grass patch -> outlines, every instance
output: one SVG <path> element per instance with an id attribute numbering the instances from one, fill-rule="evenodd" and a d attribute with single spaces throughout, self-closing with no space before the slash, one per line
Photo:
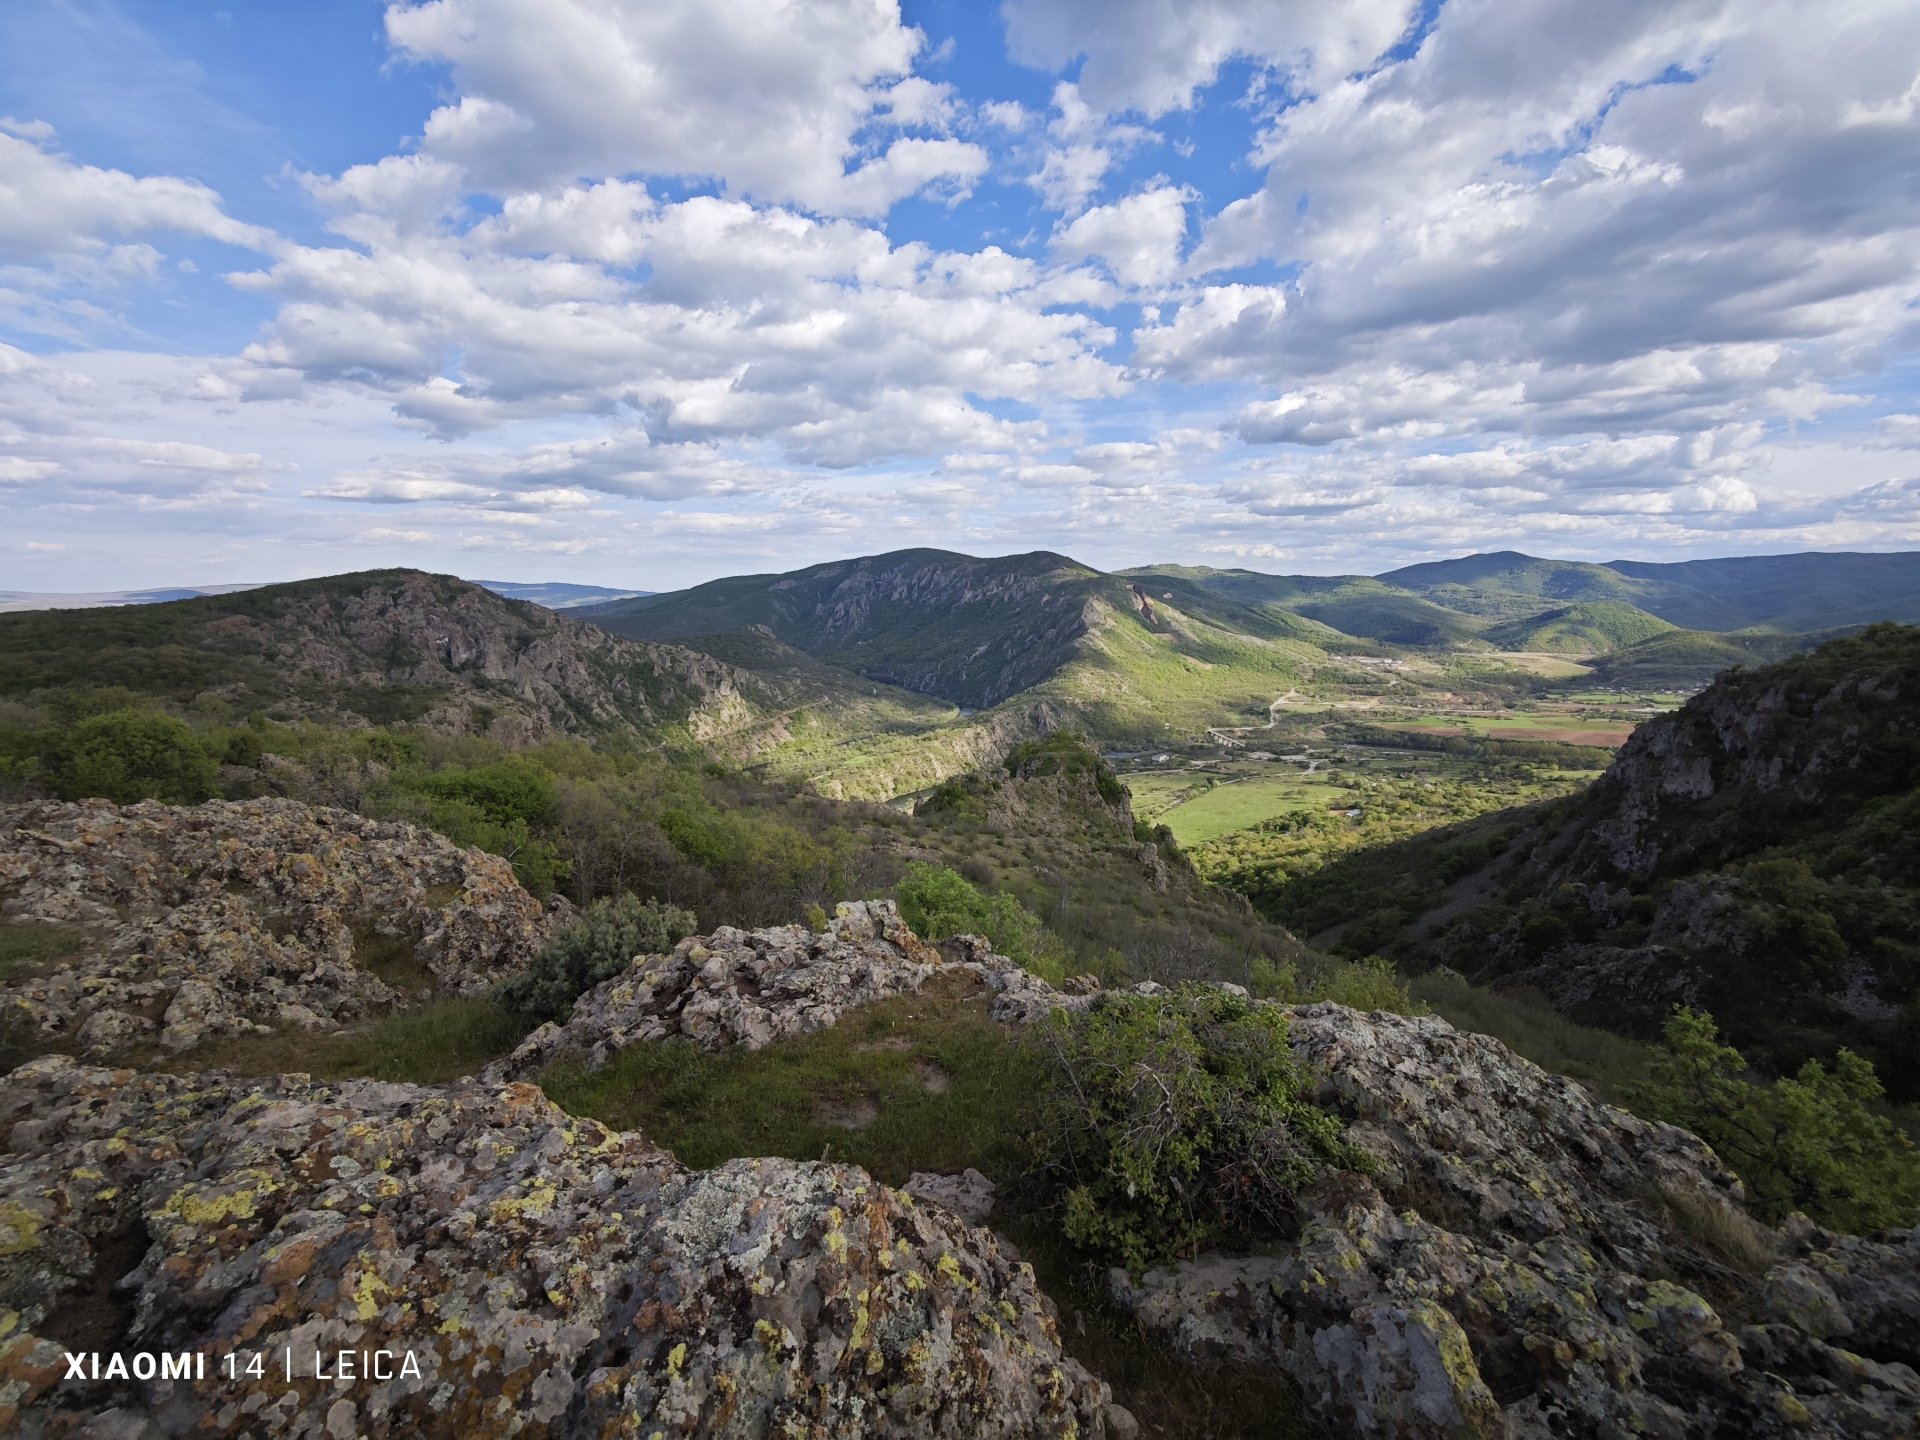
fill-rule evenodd
<path id="1" fill-rule="evenodd" d="M 0 982 L 26 976 L 80 951 L 93 937 L 82 927 L 28 921 L 0 921 Z"/>
<path id="2" fill-rule="evenodd" d="M 1037 1067 L 1001 1026 L 987 1018 L 985 998 L 937 992 L 891 998 L 853 1011 L 833 1027 L 756 1051 L 736 1047 L 710 1054 L 680 1041 L 630 1047 L 599 1071 L 562 1060 L 536 1078 L 551 1097 L 572 1113 L 592 1116 L 620 1129 L 637 1128 L 697 1169 L 745 1155 L 829 1160 L 860 1165 L 885 1183 L 902 1184 L 914 1170 L 957 1171 L 971 1165 L 1000 1180 L 1016 1174 L 1019 1115 L 1037 1080 Z M 855 1129 L 836 1122 L 869 1106 L 873 1121 Z M 944 1092 L 928 1087 L 934 1075 L 945 1078 Z"/>
<path id="3" fill-rule="evenodd" d="M 849 1013 L 834 1027 L 763 1048 L 706 1053 L 680 1042 L 631 1047 L 598 1071 L 561 1061 L 536 1077 L 551 1098 L 569 1110 L 624 1129 L 638 1128 L 690 1166 L 707 1167 L 732 1158 L 770 1155 L 858 1164 L 885 1183 L 900 1184 L 915 1170 L 980 1169 L 1002 1187 L 992 1226 L 1016 1244 L 1059 1311 L 1063 1348 L 1115 1387 L 1115 1396 L 1156 1440 L 1290 1440 L 1319 1434 L 1301 1419 L 1297 1391 L 1278 1370 L 1245 1366 L 1200 1366 L 1147 1333 L 1107 1299 L 1104 1266 L 1091 1263 L 1064 1238 L 1056 1216 L 1038 1217 L 1015 1209 L 1027 1162 L 1020 1132 L 1041 1071 L 1011 1032 L 986 1017 L 986 1002 L 967 977 L 957 975 L 916 995 L 888 999 Z M 871 1108 L 870 1122 L 852 1131 L 833 1122 Z M 944 1092 L 927 1087 L 929 1065 L 946 1082 Z"/>
<path id="4" fill-rule="evenodd" d="M 442 1083 L 470 1075 L 509 1052 L 526 1033 L 527 1024 L 499 1004 L 485 997 L 449 997 L 393 1012 L 360 1029 L 330 1032 L 290 1030 L 212 1040 L 170 1061 L 156 1061 L 156 1068 L 205 1070 L 224 1069 L 251 1076 L 301 1071 L 320 1079 L 371 1078 L 395 1082 Z"/>
<path id="5" fill-rule="evenodd" d="M 436 979 L 427 965 L 418 958 L 416 938 L 408 935 L 383 933 L 369 920 L 353 926 L 353 958 L 357 966 L 373 974 L 385 983 L 412 998 L 435 987 Z"/>
<path id="6" fill-rule="evenodd" d="M 1461 1030 L 1493 1036 L 1536 1065 L 1587 1086 L 1610 1103 L 1617 1103 L 1624 1087 L 1644 1078 L 1655 1051 L 1649 1044 L 1573 1022 L 1539 1002 L 1478 987 L 1451 971 L 1434 971 L 1409 981 L 1410 994 Z"/>

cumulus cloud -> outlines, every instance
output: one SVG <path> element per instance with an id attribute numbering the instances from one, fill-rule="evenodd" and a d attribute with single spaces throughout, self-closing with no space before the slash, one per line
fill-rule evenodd
<path id="1" fill-rule="evenodd" d="M 1093 207 L 1056 231 L 1052 249 L 1057 256 L 1067 260 L 1098 258 L 1119 281 L 1134 287 L 1152 287 L 1169 281 L 1180 272 L 1183 246 L 1188 226 L 1187 207 L 1199 198 L 1197 191 L 1159 181 L 1112 204 Z"/>
<path id="2" fill-rule="evenodd" d="M 1010 50 L 1017 60 L 1043 69 L 1060 69 L 1084 57 L 1078 83 L 1089 101 L 1106 113 L 1132 109 L 1154 117 L 1192 104 L 1196 90 L 1212 82 L 1225 61 L 1238 56 L 1279 72 L 1301 90 L 1312 90 L 1338 76 L 1365 67 L 1405 32 L 1419 9 L 1413 0 L 1352 0 L 1338 5 L 1309 0 L 1008 0 L 1003 8 Z"/>
<path id="3" fill-rule="evenodd" d="M 585 177 L 643 174 L 717 178 L 731 193 L 833 213 L 878 215 L 899 199 L 941 182 L 963 183 L 984 168 L 985 154 L 964 141 L 925 142 L 869 155 L 862 132 L 869 126 L 941 126 L 951 111 L 947 91 L 911 73 L 925 37 L 901 21 L 896 5 L 868 0 L 827 0 L 798 7 L 781 0 L 738 0 L 726 6 L 683 0 L 634 5 L 611 0 L 429 0 L 388 6 L 385 30 L 397 53 L 411 60 L 450 66 L 460 97 L 428 118 L 422 143 L 425 155 L 461 165 L 481 187 L 497 192 L 535 190 Z"/>

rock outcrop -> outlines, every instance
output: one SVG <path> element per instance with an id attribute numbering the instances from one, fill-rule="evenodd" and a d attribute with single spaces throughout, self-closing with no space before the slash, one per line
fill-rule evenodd
<path id="1" fill-rule="evenodd" d="M 190 1079 L 89 1068 L 49 1056 L 0 1080 L 7 1157 L 0 1169 L 0 1430 L 31 1440 L 81 1436 L 141 1440 L 184 1434 L 248 1437 L 765 1437 L 1101 1437 L 1110 1391 L 1061 1352 L 1051 1308 L 1027 1268 L 941 1207 L 917 1204 L 850 1167 L 750 1159 L 691 1173 L 642 1137 L 567 1116 L 531 1086 L 316 1084 L 299 1075 L 264 1080 Z M 208 1379 L 93 1379 L 86 1356 L 207 1354 Z M 80 1354 L 85 1378 L 68 1378 L 67 1354 Z"/>
<path id="2" fill-rule="evenodd" d="M 1011 1020 L 1044 1013 L 1055 1000 L 1051 989 L 975 937 L 963 937 L 941 949 L 918 939 L 902 921 L 892 900 L 842 902 L 824 934 L 791 925 L 747 932 L 730 927 L 680 941 L 670 954 L 635 957 L 633 967 L 582 995 L 566 1022 L 550 1022 L 531 1033 L 511 1056 L 488 1072 L 492 1078 L 526 1077 L 565 1054 L 597 1067 L 628 1046 L 678 1037 L 710 1050 L 737 1043 L 750 1049 L 830 1026 L 851 1008 L 919 989 L 937 973 L 965 969 L 995 993 L 994 1017 Z"/>
<path id="3" fill-rule="evenodd" d="M 1597 1103 L 1579 1085 L 1544 1073 L 1488 1038 L 1462 1033 L 1434 1017 L 1368 1016 L 1326 1003 L 1291 1011 L 1295 1054 L 1314 1070 L 1316 1102 L 1348 1121 L 1348 1136 L 1376 1159 L 1375 1176 L 1339 1175 L 1302 1196 L 1298 1238 L 1262 1256 L 1207 1256 L 1173 1269 L 1111 1276 L 1116 1296 L 1147 1325 L 1195 1356 L 1275 1364 L 1295 1377 L 1313 1414 L 1362 1437 L 1536 1437 L 1905 1436 L 1920 1418 L 1920 1231 L 1871 1241 L 1789 1226 L 1780 1259 L 1760 1285 L 1662 1218 L 1662 1197 L 1720 1225 L 1736 1225 L 1737 1183 L 1695 1136 Z M 1721 1313 L 1700 1290 L 1760 1291 L 1750 1325 Z"/>
<path id="4" fill-rule="evenodd" d="M 89 937 L 70 957 L 0 984 L 0 1014 L 96 1056 L 147 1042 L 174 1053 L 209 1037 L 282 1027 L 333 1028 L 430 986 L 439 992 L 477 992 L 524 966 L 555 924 L 572 914 L 564 900 L 546 908 L 519 884 L 508 862 L 420 829 L 286 800 L 256 800 L 188 806 L 42 802 L 0 811 L 0 912 L 10 921 L 76 925 Z M 399 959 L 373 968 L 362 958 L 372 949 Z"/>

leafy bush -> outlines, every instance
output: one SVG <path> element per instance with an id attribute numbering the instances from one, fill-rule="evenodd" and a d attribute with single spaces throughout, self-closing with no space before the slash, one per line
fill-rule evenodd
<path id="1" fill-rule="evenodd" d="M 962 934 L 984 935 L 999 952 L 1043 978 L 1057 982 L 1065 977 L 1063 949 L 1041 922 L 1010 895 L 983 893 L 956 870 L 914 861 L 894 889 L 903 920 L 923 939 L 938 940 Z"/>
<path id="2" fill-rule="evenodd" d="M 50 745 L 43 758 L 44 773 L 57 793 L 67 799 L 101 797 L 121 803 L 150 799 L 176 803 L 198 803 L 217 794 L 217 763 L 189 728 L 179 720 L 155 710 L 125 709 L 90 716 L 74 723 Z"/>
<path id="3" fill-rule="evenodd" d="M 554 937 L 537 953 L 526 972 L 502 984 L 498 997 L 504 1005 L 535 1024 L 564 1017 L 581 994 L 624 970 L 637 955 L 665 952 L 680 939 L 695 932 L 698 922 L 693 912 L 654 900 L 642 901 L 630 895 L 594 901 L 586 908 L 580 920 Z"/>
<path id="4" fill-rule="evenodd" d="M 1166 995 L 1110 994 L 1084 1013 L 1057 1011 L 1035 1039 L 1048 1074 L 1028 1137 L 1041 1181 L 1056 1192 L 1070 1240 L 1097 1255 L 1138 1270 L 1225 1240 L 1255 1238 L 1288 1229 L 1297 1192 L 1331 1169 L 1368 1169 L 1368 1158 L 1344 1138 L 1339 1120 L 1303 1098 L 1304 1078 L 1290 1055 L 1284 1014 L 1216 987 L 1188 986 Z"/>
<path id="5" fill-rule="evenodd" d="M 1641 1113 L 1685 1127 L 1706 1140 L 1746 1183 L 1750 1205 L 1772 1223 L 1797 1210 L 1832 1228 L 1861 1233 L 1920 1221 L 1920 1154 L 1909 1137 L 1872 1109 L 1884 1093 L 1871 1064 L 1847 1049 L 1840 1050 L 1831 1069 L 1810 1060 L 1795 1075 L 1768 1086 L 1746 1080 L 1747 1062 L 1738 1050 L 1721 1044 L 1711 1015 L 1679 1008 L 1664 1027 L 1664 1051 L 1655 1059 L 1647 1082 L 1627 1088 L 1628 1103 Z"/>

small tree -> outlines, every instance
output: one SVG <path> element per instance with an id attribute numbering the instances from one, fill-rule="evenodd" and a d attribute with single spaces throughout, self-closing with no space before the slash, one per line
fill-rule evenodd
<path id="1" fill-rule="evenodd" d="M 57 793 L 68 800 L 97 796 L 121 803 L 150 799 L 176 803 L 198 803 L 217 794 L 217 762 L 181 720 L 153 710 L 123 709 L 80 719 L 55 738 L 43 757 L 44 772 Z"/>
<path id="2" fill-rule="evenodd" d="M 1652 1067 L 1649 1081 L 1629 1088 L 1627 1102 L 1643 1113 L 1698 1133 L 1743 1179 L 1755 1211 L 1774 1224 L 1796 1209 L 1835 1229 L 1860 1233 L 1920 1221 L 1920 1153 L 1906 1134 L 1871 1108 L 1885 1093 L 1869 1061 L 1843 1048 L 1830 1068 L 1809 1060 L 1796 1075 L 1768 1086 L 1746 1079 L 1747 1063 L 1738 1050 L 1720 1043 L 1712 1016 L 1681 1007 L 1665 1024 L 1663 1051 Z"/>
<path id="3" fill-rule="evenodd" d="M 625 895 L 591 902 L 578 922 L 559 933 L 538 952 L 525 972 L 502 984 L 498 993 L 502 1003 L 535 1024 L 565 1017 L 582 994 L 624 970 L 636 956 L 666 952 L 680 939 L 695 932 L 698 923 L 694 913 L 676 906 Z"/>
<path id="4" fill-rule="evenodd" d="M 1212 986 L 1193 985 L 1163 996 L 1111 992 L 1083 1014 L 1056 1011 L 1036 1040 L 1048 1075 L 1028 1138 L 1036 1162 L 1034 1174 L 1057 1194 L 1069 1238 L 1097 1255 L 1138 1270 L 1225 1239 L 1257 1238 L 1287 1229 L 1296 1192 L 1332 1169 L 1370 1169 L 1371 1161 L 1344 1137 L 1340 1121 L 1305 1098 L 1306 1080 L 1291 1057 L 1284 1013 Z"/>
<path id="5" fill-rule="evenodd" d="M 1065 947 L 1011 895 L 984 893 L 953 869 L 914 861 L 894 890 L 903 920 L 922 938 L 935 941 L 963 934 L 984 935 L 999 952 L 1043 978 L 1055 981 L 1065 978 Z"/>

